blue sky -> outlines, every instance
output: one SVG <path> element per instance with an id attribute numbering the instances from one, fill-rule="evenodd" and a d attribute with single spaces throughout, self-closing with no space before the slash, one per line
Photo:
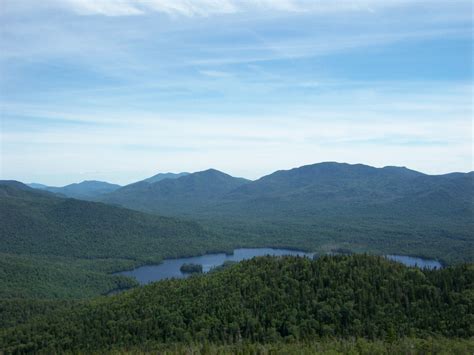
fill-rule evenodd
<path id="1" fill-rule="evenodd" d="M 123 184 L 161 172 L 197 171 L 213 167 L 238 176 L 257 178 L 276 170 L 324 161 L 406 166 L 431 174 L 472 170 L 472 6 L 470 1 L 345 0 L 65 0 L 1 0 L 0 11 L 2 30 L 0 36 L 1 178 L 60 185 L 87 179 L 105 180 Z"/>

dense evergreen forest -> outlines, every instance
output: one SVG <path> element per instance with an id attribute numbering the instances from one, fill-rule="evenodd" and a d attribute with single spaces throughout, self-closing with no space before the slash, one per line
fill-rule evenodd
<path id="1" fill-rule="evenodd" d="M 215 234 L 205 230 L 198 223 L 156 216 L 98 203 L 57 197 L 49 193 L 35 190 L 17 182 L 1 182 L 0 187 L 0 268 L 0 299 L 15 298 L 85 298 L 107 293 L 111 290 L 136 286 L 134 279 L 110 274 L 111 272 L 130 268 L 141 264 L 158 263 L 164 258 L 201 254 L 212 249 L 212 245 L 220 245 Z"/>
<path id="2" fill-rule="evenodd" d="M 258 343 L 271 348 L 273 344 L 285 343 L 289 350 L 293 343 L 310 353 L 318 341 L 339 350 L 359 347 L 366 350 L 382 348 L 378 341 L 393 345 L 393 349 L 401 349 L 408 344 L 424 347 L 431 345 L 440 349 L 449 348 L 472 352 L 474 331 L 474 269 L 472 265 L 459 265 L 438 270 L 423 270 L 412 268 L 375 256 L 353 255 L 349 256 L 325 256 L 315 260 L 299 257 L 260 257 L 232 265 L 207 275 L 197 275 L 185 280 L 166 280 L 116 295 L 78 303 L 64 304 L 49 313 L 32 317 L 23 323 L 5 328 L 0 333 L 0 348 L 7 352 L 30 351 L 42 351 L 46 353 L 72 351 L 97 351 L 134 349 L 144 351 L 195 343 L 210 344 L 209 352 L 222 347 L 222 352 L 231 351 L 233 346 L 243 347 Z"/>

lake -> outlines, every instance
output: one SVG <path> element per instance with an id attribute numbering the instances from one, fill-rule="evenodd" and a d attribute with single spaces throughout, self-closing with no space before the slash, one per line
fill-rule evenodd
<path id="1" fill-rule="evenodd" d="M 385 257 L 391 260 L 399 262 L 407 266 L 415 266 L 421 268 L 426 268 L 430 269 L 439 268 L 437 269 L 442 268 L 442 265 L 439 261 L 435 260 L 425 259 L 417 257 L 413 257 L 401 255 L 386 255 Z"/>
<path id="2" fill-rule="evenodd" d="M 144 266 L 128 271 L 118 272 L 117 274 L 133 277 L 141 284 L 147 284 L 152 282 L 170 278 L 184 278 L 191 275 L 184 273 L 179 270 L 183 264 L 200 264 L 203 268 L 203 272 L 207 272 L 213 268 L 221 265 L 227 261 L 232 261 L 237 262 L 259 256 L 264 256 L 268 255 L 275 256 L 282 256 L 284 255 L 314 257 L 314 253 L 310 253 L 288 249 L 270 248 L 240 248 L 234 250 L 233 254 L 218 253 L 214 254 L 206 254 L 201 256 L 171 259 L 165 259 L 161 264 Z M 439 261 L 400 255 L 385 255 L 386 258 L 396 261 L 408 266 L 414 266 L 422 268 L 443 268 Z"/>
<path id="3" fill-rule="evenodd" d="M 181 272 L 180 267 L 184 264 L 201 264 L 203 267 L 203 272 L 208 272 L 211 268 L 219 266 L 228 261 L 233 261 L 238 262 L 246 259 L 250 259 L 257 256 L 264 256 L 268 255 L 275 256 L 280 256 L 287 255 L 313 257 L 314 253 L 309 253 L 287 249 L 267 248 L 242 248 L 234 250 L 233 254 L 218 253 L 214 254 L 206 254 L 201 256 L 172 259 L 165 259 L 161 264 L 144 266 L 132 270 L 116 273 L 118 274 L 133 277 L 141 284 L 147 284 L 156 281 L 169 278 L 184 278 L 190 275 Z"/>

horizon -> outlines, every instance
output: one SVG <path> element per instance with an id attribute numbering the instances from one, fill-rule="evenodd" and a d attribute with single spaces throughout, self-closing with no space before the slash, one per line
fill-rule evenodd
<path id="1" fill-rule="evenodd" d="M 0 178 L 56 186 L 62 186 L 85 180 L 105 181 L 122 185 L 166 171 L 201 171 L 211 167 L 229 174 L 254 180 L 278 170 L 328 161 L 359 163 L 375 167 L 401 166 L 432 175 L 473 171 L 472 3 L 466 0 L 457 0 L 447 3 L 431 0 L 408 2 L 404 0 L 315 1 L 301 0 L 250 1 L 224 0 L 169 1 L 151 0 L 96 1 L 92 0 L 47 0 L 40 2 L 21 0 L 3 0 L 0 15 L 3 30 L 0 39 L 1 162 Z"/>
<path id="2" fill-rule="evenodd" d="M 456 173 L 466 174 L 473 173 L 474 171 L 453 171 L 442 174 L 431 174 L 404 166 L 387 165 L 383 166 L 373 166 L 361 163 L 353 163 L 330 161 L 322 161 L 315 163 L 302 165 L 284 169 L 278 169 L 258 177 L 254 178 L 249 178 L 242 176 L 238 176 L 231 174 L 228 172 L 211 167 L 203 170 L 193 171 L 179 171 L 173 172 L 169 171 L 159 172 L 146 176 L 140 178 L 136 180 L 130 181 L 123 183 L 118 183 L 113 181 L 105 180 L 88 179 L 82 180 L 77 180 L 61 185 L 51 185 L 38 181 L 23 181 L 15 179 L 0 179 L 0 181 L 17 181 L 27 185 L 36 185 L 34 184 L 50 187 L 65 187 L 69 185 L 87 182 L 102 182 L 119 185 L 122 187 L 147 179 L 156 175 L 165 174 L 192 174 L 205 172 L 210 170 L 214 170 L 231 176 L 235 178 L 243 178 L 250 181 L 255 181 L 279 171 L 287 171 L 302 168 L 308 166 L 324 164 L 333 164 L 354 166 L 359 165 L 377 169 L 392 168 L 406 169 L 426 175 L 435 176 L 439 176 Z"/>

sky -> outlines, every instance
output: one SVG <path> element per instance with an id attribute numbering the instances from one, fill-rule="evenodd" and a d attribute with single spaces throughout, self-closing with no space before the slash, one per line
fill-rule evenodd
<path id="1" fill-rule="evenodd" d="M 84 180 L 100 180 L 125 184 L 162 172 L 198 171 L 213 168 L 238 176 L 254 179 L 278 170 L 326 161 L 361 163 L 379 167 L 390 165 L 404 166 L 430 174 L 473 171 L 472 3 L 467 0 L 88 0 L 0 0 L 0 54 L 1 178 L 59 186 Z"/>

